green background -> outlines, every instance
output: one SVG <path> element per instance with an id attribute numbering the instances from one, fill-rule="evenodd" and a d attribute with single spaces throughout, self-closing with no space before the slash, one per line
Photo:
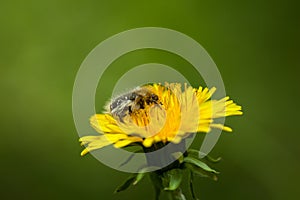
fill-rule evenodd
<path id="1" fill-rule="evenodd" d="M 81 150 L 72 117 L 72 89 L 76 73 L 85 57 L 95 46 L 108 37 L 128 29 L 147 26 L 155 26 L 173 29 L 189 35 L 205 47 L 216 63 L 223 77 L 227 93 L 242 106 L 245 114 L 241 117 L 234 117 L 227 119 L 226 123 L 235 129 L 233 133 L 223 133 L 211 155 L 223 157 L 223 161 L 215 167 L 221 172 L 218 182 L 202 179 L 196 179 L 196 193 L 203 199 L 295 199 L 299 197 L 300 163 L 299 156 L 300 150 L 298 142 L 300 138 L 299 125 L 299 70 L 300 20 L 299 7 L 296 1 L 261 1 L 257 0 L 245 1 L 199 1 L 193 0 L 165 1 L 98 1 L 94 0 L 80 1 L 37 0 L 21 1 L 0 1 L 0 36 L 1 144 L 0 148 L 1 164 L 1 179 L 0 194 L 3 199 L 131 199 L 151 199 L 153 192 L 150 182 L 147 178 L 138 186 L 119 194 L 113 194 L 114 189 L 129 175 L 105 166 L 90 155 L 80 157 Z M 188 65 L 174 56 L 162 52 L 146 50 L 126 56 L 113 64 L 114 70 L 108 70 L 102 84 L 107 84 L 107 88 L 100 85 L 97 95 L 97 107 L 101 108 L 109 96 L 113 81 L 127 69 L 139 63 L 158 62 L 176 66 L 184 72 Z M 193 85 L 202 84 L 196 75 L 190 78 Z M 193 74 L 193 70 L 186 73 Z"/>

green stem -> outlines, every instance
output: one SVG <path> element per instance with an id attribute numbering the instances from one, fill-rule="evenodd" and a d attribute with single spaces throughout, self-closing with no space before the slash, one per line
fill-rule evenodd
<path id="1" fill-rule="evenodd" d="M 189 175 L 189 181 L 190 191 L 192 195 L 193 200 L 198 200 L 198 199 L 195 194 L 193 186 L 193 175 L 194 177 L 193 172 L 190 172 Z"/>
<path id="2" fill-rule="evenodd" d="M 153 172 L 150 173 L 150 178 L 153 184 L 153 185 L 155 192 L 155 200 L 159 200 L 159 197 L 161 193 L 163 186 L 162 187 L 162 182 L 160 177 L 157 173 Z"/>

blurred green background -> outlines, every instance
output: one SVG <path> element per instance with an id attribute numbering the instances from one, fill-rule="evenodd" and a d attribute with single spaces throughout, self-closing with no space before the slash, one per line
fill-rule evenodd
<path id="1" fill-rule="evenodd" d="M 26 1 L 0 1 L 0 38 L 1 144 L 0 148 L 1 162 L 1 198 L 6 199 L 117 199 L 151 199 L 153 192 L 150 182 L 146 178 L 139 186 L 119 194 L 113 194 L 114 189 L 129 175 L 106 167 L 90 155 L 80 158 L 80 147 L 72 116 L 72 89 L 76 74 L 82 61 L 96 45 L 110 36 L 125 30 L 138 27 L 151 26 L 165 27 L 185 33 L 203 45 L 218 66 L 226 87 L 227 94 L 243 106 L 244 116 L 230 118 L 225 122 L 235 129 L 233 134 L 224 133 L 210 155 L 223 157 L 223 161 L 215 167 L 221 172 L 218 182 L 202 179 L 196 179 L 196 193 L 203 199 L 299 199 L 300 172 L 299 147 L 300 134 L 298 125 L 299 115 L 299 71 L 300 19 L 298 1 L 261 1 L 257 0 L 245 1 L 201 1 L 197 0 L 177 1 L 118 1 L 114 0 L 106 1 L 89 0 L 85 1 L 32 0 Z M 128 68 L 151 61 L 175 66 L 185 72 L 188 65 L 174 56 L 158 51 L 145 50 L 126 56 L 113 64 L 114 72 L 108 70 L 102 84 L 110 84 Z M 97 95 L 100 109 L 111 92 L 109 87 L 101 89 L 101 83 Z M 195 75 L 190 81 L 195 85 L 202 83 Z"/>

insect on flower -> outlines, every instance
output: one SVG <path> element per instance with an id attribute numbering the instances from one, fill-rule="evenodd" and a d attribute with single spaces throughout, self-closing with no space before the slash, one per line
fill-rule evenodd
<path id="1" fill-rule="evenodd" d="M 130 115 L 136 112 L 141 109 L 145 109 L 145 107 L 150 106 L 155 104 L 159 104 L 159 99 L 157 95 L 155 94 L 150 90 L 145 87 L 137 87 L 137 88 L 114 99 L 113 99 L 109 105 L 110 112 L 113 116 L 118 118 L 121 122 L 126 115 Z"/>

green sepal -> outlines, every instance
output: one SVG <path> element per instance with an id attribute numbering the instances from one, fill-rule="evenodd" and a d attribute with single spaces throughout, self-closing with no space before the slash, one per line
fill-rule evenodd
<path id="1" fill-rule="evenodd" d="M 164 173 L 162 178 L 164 190 L 168 190 L 173 191 L 177 189 L 180 185 L 182 181 L 182 178 L 183 174 L 182 170 L 178 169 L 174 169 L 167 171 Z"/>
<path id="2" fill-rule="evenodd" d="M 191 157 L 185 157 L 184 160 L 185 163 L 189 163 L 204 170 L 208 172 L 217 173 L 215 174 L 220 173 L 211 168 L 205 163 L 195 158 Z"/>
<path id="3" fill-rule="evenodd" d="M 184 157 L 182 152 L 176 152 L 172 153 L 172 155 L 175 159 L 179 161 L 179 163 L 183 163 L 183 159 Z"/>
<path id="4" fill-rule="evenodd" d="M 120 186 L 116 189 L 115 193 L 123 191 L 130 187 L 131 185 L 135 185 L 142 180 L 147 173 L 151 167 L 144 167 L 146 168 L 142 168 L 138 173 L 132 175 Z"/>
<path id="5" fill-rule="evenodd" d="M 116 188 L 118 189 L 115 190 L 115 194 L 116 193 L 123 191 L 127 189 L 132 185 L 133 185 L 133 184 L 136 180 L 137 174 L 133 175 L 132 175 L 128 178 L 126 180 L 123 184 Z"/>
<path id="6" fill-rule="evenodd" d="M 121 167 L 125 165 L 134 157 L 136 153 L 141 153 L 145 152 L 141 149 L 140 149 L 133 151 L 131 155 L 122 163 L 118 166 Z"/>
<path id="7" fill-rule="evenodd" d="M 203 158 L 212 163 L 217 163 L 221 161 L 223 159 L 220 157 L 216 158 L 212 158 L 212 157 L 208 155 L 202 154 L 203 156 Z M 201 155 L 201 152 L 197 151 L 199 150 L 190 149 L 186 151 L 189 153 L 187 154 L 191 155 L 191 156 L 199 159 L 199 155 Z"/>
<path id="8" fill-rule="evenodd" d="M 136 177 L 136 179 L 133 183 L 133 185 L 135 185 L 143 179 L 146 174 L 150 171 L 157 168 L 153 167 L 149 166 L 150 167 L 145 167 L 140 170 L 139 171 Z"/>
<path id="9" fill-rule="evenodd" d="M 135 185 L 142 180 L 146 173 L 138 173 L 134 182 L 133 181 L 133 185 Z"/>
<path id="10" fill-rule="evenodd" d="M 217 181 L 218 178 L 217 177 L 215 173 L 206 171 L 201 168 L 189 163 L 185 163 L 184 166 L 190 170 L 191 172 L 192 173 L 199 176 L 207 178 L 211 178 L 212 180 Z"/>
<path id="11" fill-rule="evenodd" d="M 220 157 L 216 158 L 212 158 L 212 157 L 208 155 L 204 158 L 210 162 L 215 163 L 221 162 L 220 161 L 223 159 Z"/>

